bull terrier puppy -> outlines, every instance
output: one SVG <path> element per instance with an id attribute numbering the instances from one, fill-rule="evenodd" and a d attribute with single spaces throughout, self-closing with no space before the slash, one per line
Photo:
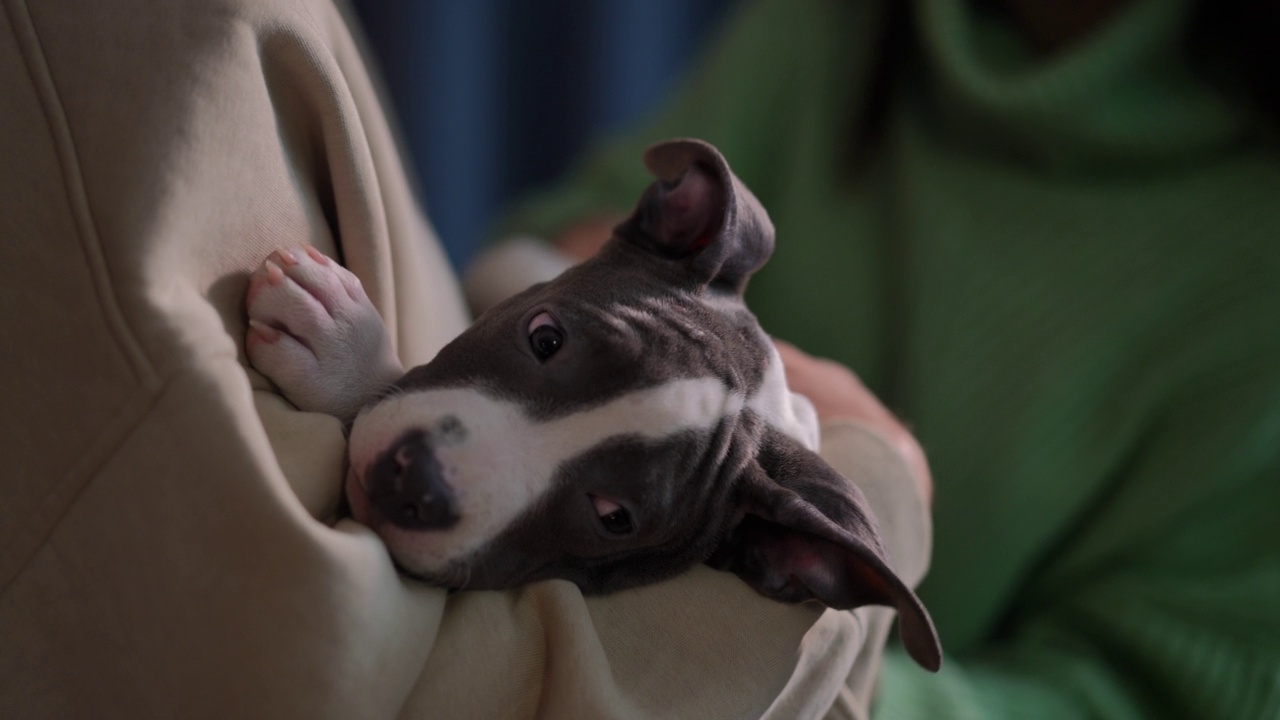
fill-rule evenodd
<path id="1" fill-rule="evenodd" d="M 644 159 L 656 179 L 597 256 L 492 308 L 427 364 L 404 373 L 379 316 L 353 274 L 311 248 L 276 251 L 252 277 L 247 298 L 249 359 L 300 409 L 332 414 L 349 422 L 347 496 L 354 517 L 377 532 L 404 573 L 450 588 L 497 589 L 548 578 L 569 579 L 587 593 L 604 593 L 668 578 L 699 562 L 735 573 L 760 593 L 784 602 L 816 601 L 837 609 L 876 604 L 897 608 L 902 639 L 912 658 L 931 671 L 939 668 L 942 652 L 930 618 L 916 595 L 893 573 L 862 492 L 816 455 L 817 427 L 811 404 L 788 390 L 779 355 L 742 299 L 748 280 L 771 256 L 775 235 L 768 215 L 714 147 L 699 140 L 678 140 L 654 145 Z"/>

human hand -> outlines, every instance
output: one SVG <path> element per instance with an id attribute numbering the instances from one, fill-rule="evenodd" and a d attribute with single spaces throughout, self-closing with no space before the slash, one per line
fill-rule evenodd
<path id="1" fill-rule="evenodd" d="M 623 220 L 623 217 L 611 214 L 603 214 L 589 217 L 570 226 L 556 237 L 553 242 L 556 249 L 576 262 L 581 262 L 595 255 L 612 235 L 614 227 Z"/>
<path id="2" fill-rule="evenodd" d="M 784 341 L 773 339 L 783 361 L 787 381 L 791 390 L 807 397 L 813 404 L 820 420 L 824 422 L 843 419 L 857 421 L 878 433 L 902 456 L 917 479 L 927 501 L 931 504 L 933 496 L 933 483 L 928 463 L 922 448 L 907 427 L 887 409 L 850 369 L 834 361 L 813 357 Z"/>

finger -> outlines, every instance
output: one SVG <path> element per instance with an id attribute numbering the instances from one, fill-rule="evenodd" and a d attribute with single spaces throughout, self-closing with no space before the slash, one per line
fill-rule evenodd
<path id="1" fill-rule="evenodd" d="M 595 255 L 612 235 L 613 229 L 624 218 L 610 215 L 590 217 L 569 228 L 558 236 L 553 243 L 559 251 L 576 261 L 583 261 Z"/>

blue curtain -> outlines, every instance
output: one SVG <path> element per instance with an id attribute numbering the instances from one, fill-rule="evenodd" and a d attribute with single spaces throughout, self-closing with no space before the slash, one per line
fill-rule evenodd
<path id="1" fill-rule="evenodd" d="M 734 0 L 355 0 L 354 4 L 384 76 L 408 146 L 409 160 L 421 183 L 424 204 L 456 267 L 464 269 L 508 202 L 532 188 L 553 181 L 593 137 L 631 122 L 660 104 L 674 88 L 685 67 L 721 21 Z"/>

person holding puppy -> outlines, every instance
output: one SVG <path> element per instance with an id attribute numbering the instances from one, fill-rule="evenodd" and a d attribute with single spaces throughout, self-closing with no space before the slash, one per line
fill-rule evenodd
<path id="1" fill-rule="evenodd" d="M 556 240 L 565 259 L 588 254 L 643 178 L 628 161 L 653 139 L 694 135 L 716 143 L 769 210 L 777 227 L 778 253 L 746 295 L 765 328 L 834 363 L 788 348 L 789 379 L 827 418 L 858 417 L 878 428 L 922 478 L 934 477 L 935 559 L 921 595 L 932 610 L 950 660 L 937 677 L 923 676 L 893 649 L 876 690 L 879 718 L 1262 718 L 1280 715 L 1280 535 L 1273 521 L 1280 499 L 1280 244 L 1280 162 L 1275 141 L 1280 83 L 1264 49 L 1278 26 L 1275 11 L 1243 3 L 1178 0 L 1101 0 L 1058 11 L 1045 2 L 934 0 L 832 3 L 761 0 L 745 7 L 672 106 L 654 121 L 596 147 L 566 184 L 522 206 L 509 228 Z M 523 240 L 480 260 L 472 274 L 473 297 L 483 299 L 502 270 L 502 252 L 537 253 Z"/>

